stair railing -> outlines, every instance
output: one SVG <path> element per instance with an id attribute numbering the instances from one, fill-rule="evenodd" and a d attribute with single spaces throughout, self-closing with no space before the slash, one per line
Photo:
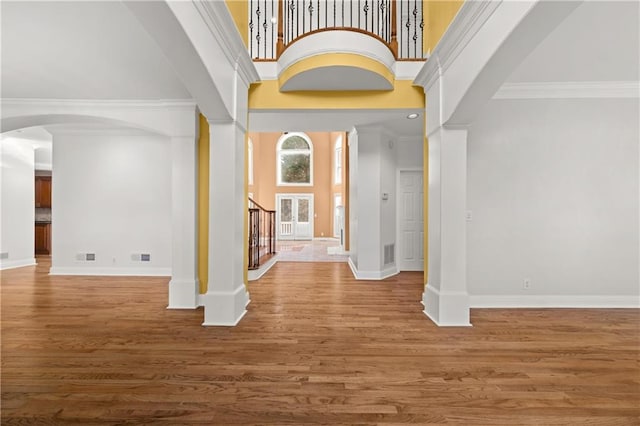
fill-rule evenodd
<path id="1" fill-rule="evenodd" d="M 248 270 L 259 269 L 261 259 L 266 255 L 272 255 L 276 253 L 276 235 L 275 231 L 276 223 L 275 211 L 265 209 L 249 197 L 249 231 L 248 260 Z"/>
<path id="2" fill-rule="evenodd" d="M 361 32 L 376 38 L 387 45 L 398 60 L 421 60 L 425 58 L 423 44 L 424 17 L 422 0 L 249 0 L 250 15 L 249 20 L 249 48 L 252 59 L 260 61 L 275 61 L 289 45 L 304 36 L 321 31 L 336 30 L 343 30 Z"/>

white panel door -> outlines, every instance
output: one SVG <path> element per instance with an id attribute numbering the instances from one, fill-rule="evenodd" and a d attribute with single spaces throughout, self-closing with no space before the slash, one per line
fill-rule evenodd
<path id="1" fill-rule="evenodd" d="M 276 195 L 278 240 L 309 240 L 313 238 L 313 194 L 278 194 Z"/>
<path id="2" fill-rule="evenodd" d="M 398 218 L 399 224 L 398 228 L 399 232 L 398 238 L 399 246 L 398 266 L 400 271 L 419 271 L 424 270 L 424 227 L 423 204 L 423 171 L 401 171 L 399 177 Z"/>

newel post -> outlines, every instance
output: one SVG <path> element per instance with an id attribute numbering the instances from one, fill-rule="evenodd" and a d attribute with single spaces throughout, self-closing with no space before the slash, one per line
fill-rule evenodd
<path id="1" fill-rule="evenodd" d="M 284 39 L 283 34 L 284 36 L 283 23 L 283 0 L 278 0 L 278 35 L 276 49 L 276 58 L 279 58 L 284 50 Z"/>
<path id="2" fill-rule="evenodd" d="M 393 53 L 396 58 L 398 57 L 398 52 L 397 29 L 397 0 L 392 0 L 391 5 L 391 40 L 389 46 Z"/>

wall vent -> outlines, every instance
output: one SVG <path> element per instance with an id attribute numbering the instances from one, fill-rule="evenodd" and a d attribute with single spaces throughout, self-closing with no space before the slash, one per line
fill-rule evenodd
<path id="1" fill-rule="evenodd" d="M 7 252 L 3 252 L 1 253 L 0 254 L 0 259 L 8 259 L 9 257 L 9 253 Z"/>
<path id="2" fill-rule="evenodd" d="M 96 256 L 95 253 L 80 253 L 76 254 L 76 260 L 79 261 L 94 261 L 96 260 Z"/>
<path id="3" fill-rule="evenodd" d="M 148 253 L 134 253 L 136 254 L 131 254 L 131 260 L 137 262 L 150 262 L 152 256 Z"/>
<path id="4" fill-rule="evenodd" d="M 384 258 L 383 256 L 384 261 L 384 265 L 388 265 L 396 263 L 395 262 L 395 244 L 387 244 L 389 245 L 384 245 Z"/>

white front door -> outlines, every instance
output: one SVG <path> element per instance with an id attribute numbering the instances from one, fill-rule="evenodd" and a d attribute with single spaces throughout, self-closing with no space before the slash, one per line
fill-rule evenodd
<path id="1" fill-rule="evenodd" d="M 334 194 L 334 220 L 333 218 L 334 224 L 334 229 L 333 236 L 336 238 L 340 238 L 342 229 L 342 217 L 344 209 L 342 206 L 342 194 Z"/>
<path id="2" fill-rule="evenodd" d="M 283 240 L 309 240 L 313 238 L 313 194 L 276 194 L 277 219 L 278 239 Z"/>
<path id="3" fill-rule="evenodd" d="M 402 271 L 419 271 L 424 270 L 424 227 L 423 204 L 423 171 L 400 171 L 398 183 L 398 191 L 399 195 L 398 200 L 398 230 L 399 250 L 398 269 Z"/>

